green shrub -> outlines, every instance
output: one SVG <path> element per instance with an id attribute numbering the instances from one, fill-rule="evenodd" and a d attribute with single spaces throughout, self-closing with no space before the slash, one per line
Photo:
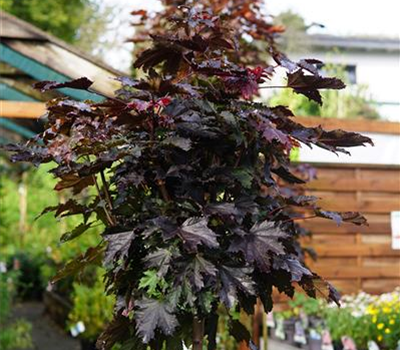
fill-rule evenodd
<path id="1" fill-rule="evenodd" d="M 73 285 L 73 291 L 72 296 L 73 308 L 68 317 L 68 326 L 71 328 L 79 322 L 83 322 L 85 326 L 85 330 L 81 335 L 82 338 L 92 341 L 96 340 L 99 335 L 104 329 L 107 323 L 112 320 L 113 309 L 115 301 L 114 297 L 106 295 L 104 291 L 104 284 L 102 274 L 99 269 L 96 273 L 96 278 L 92 285 L 87 285 L 76 282 Z"/>
<path id="2" fill-rule="evenodd" d="M 4 328 L 2 327 L 0 334 L 0 349 L 4 350 L 25 349 L 32 349 L 33 347 L 31 336 L 32 326 L 30 323 L 24 320 L 18 320 Z"/>
<path id="3" fill-rule="evenodd" d="M 0 275 L 0 350 L 23 349 L 27 349 L 32 348 L 31 331 L 31 324 L 24 320 L 18 320 L 11 323 L 10 321 L 12 301 L 16 290 L 15 281 L 18 275 L 14 272 L 2 273 Z"/>

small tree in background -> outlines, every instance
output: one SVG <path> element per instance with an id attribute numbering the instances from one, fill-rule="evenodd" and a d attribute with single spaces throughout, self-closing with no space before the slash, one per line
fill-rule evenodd
<path id="1" fill-rule="evenodd" d="M 289 153 L 293 147 L 317 145 L 333 152 L 346 152 L 343 148 L 371 143 L 370 138 L 340 130 L 324 131 L 320 127 L 307 128 L 296 122 L 291 112 L 283 106 L 273 108 L 250 101 L 261 86 L 266 88 L 278 65 L 287 70 L 287 87 L 321 104 L 320 88 L 342 89 L 344 85 L 339 79 L 320 76 L 315 66 L 319 61 L 309 59 L 293 62 L 275 48 L 274 36 L 283 29 L 269 24 L 262 15 L 257 1 L 196 1 L 194 6 L 182 6 L 186 1 L 167 1 L 166 13 L 152 19 L 151 46 L 140 54 L 134 66 L 145 73 L 142 79 L 120 77 L 121 89 L 101 103 L 83 102 L 61 99 L 49 101 L 46 131 L 25 145 L 9 146 L 14 161 L 29 161 L 35 164 L 56 162 L 51 172 L 59 179 L 56 190 L 69 190 L 72 199 L 44 211 L 55 211 L 56 216 L 80 215 L 83 223 L 62 237 L 63 242 L 74 239 L 99 222 L 105 225 L 102 242 L 66 265 L 55 278 L 78 272 L 90 264 L 101 263 L 106 267 L 107 292 L 116 296 L 114 319 L 97 342 L 99 349 L 109 349 L 117 342 L 129 349 L 182 349 L 184 343 L 196 350 L 202 349 L 207 339 L 208 349 L 216 349 L 217 318 L 223 307 L 230 316 L 229 331 L 236 340 L 251 344 L 250 334 L 234 315 L 241 310 L 251 315 L 259 297 L 266 311 L 272 310 L 272 287 L 292 297 L 295 285 L 301 286 L 308 295 L 338 302 L 339 297 L 334 288 L 302 263 L 302 253 L 296 240 L 300 232 L 293 221 L 304 215 L 294 214 L 293 207 L 299 207 L 310 216 L 363 224 L 366 220 L 357 213 L 326 212 L 316 206 L 314 197 L 302 196 L 284 186 L 305 183 L 291 171 Z M 42 91 L 64 87 L 90 90 L 91 81 L 82 78 L 68 83 L 43 82 L 36 84 Z M 89 202 L 80 200 L 79 194 L 90 185 L 98 190 Z M 146 19 L 149 15 L 142 11 L 134 13 Z M 270 65 L 264 57 L 268 55 L 275 61 Z"/>
<path id="2" fill-rule="evenodd" d="M 96 0 L 0 0 L 0 9 L 34 25 L 43 30 L 69 43 L 73 44 L 86 52 L 91 52 L 97 56 L 104 54 L 104 48 L 110 49 L 116 45 L 111 39 L 102 37 L 107 29 L 109 24 L 115 17 L 115 7 L 107 6 Z"/>

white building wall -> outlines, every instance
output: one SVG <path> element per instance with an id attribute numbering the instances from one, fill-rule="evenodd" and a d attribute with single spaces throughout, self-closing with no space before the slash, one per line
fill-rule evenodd
<path id="1" fill-rule="evenodd" d="M 400 149 L 400 139 L 399 135 L 368 133 L 362 132 L 362 134 L 371 138 L 374 143 L 374 147 L 368 144 L 364 147 L 358 147 L 345 149 L 350 152 L 350 155 L 341 153 L 335 154 L 331 152 L 315 146 L 311 149 L 303 143 L 299 150 L 299 160 L 303 162 L 330 163 L 335 163 L 366 164 L 389 165 L 400 165 L 400 159 L 399 155 Z"/>
<path id="2" fill-rule="evenodd" d="M 293 55 L 289 56 L 294 60 L 298 60 L 301 58 L 314 58 L 319 59 L 325 63 L 333 63 L 347 65 L 356 65 L 356 74 L 357 84 L 366 84 L 372 100 L 380 103 L 376 107 L 384 119 L 392 121 L 400 122 L 400 90 L 398 81 L 400 77 L 400 60 L 399 53 L 369 51 L 333 53 L 333 49 L 330 53 L 319 51 L 310 51 L 306 57 Z"/>

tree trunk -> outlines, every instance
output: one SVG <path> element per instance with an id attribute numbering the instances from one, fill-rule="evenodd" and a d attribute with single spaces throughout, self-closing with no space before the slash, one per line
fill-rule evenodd
<path id="1" fill-rule="evenodd" d="M 203 346 L 204 334 L 204 319 L 200 319 L 195 316 L 194 315 L 193 322 L 193 350 L 202 350 Z"/>

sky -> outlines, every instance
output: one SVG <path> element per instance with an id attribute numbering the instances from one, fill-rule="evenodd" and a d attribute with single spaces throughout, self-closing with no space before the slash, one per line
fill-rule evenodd
<path id="1" fill-rule="evenodd" d="M 400 0 L 381 0 L 377 1 L 367 0 L 267 0 L 266 5 L 267 11 L 273 15 L 290 9 L 305 18 L 307 25 L 316 22 L 326 25 L 324 29 L 320 29 L 313 27 L 310 31 L 326 34 L 345 35 L 356 35 L 379 36 L 400 38 Z M 129 12 L 134 9 L 146 8 L 147 9 L 155 9 L 159 8 L 159 0 L 104 0 L 104 3 L 121 8 L 123 13 L 122 24 L 116 32 L 108 33 L 108 35 L 115 35 L 128 38 L 132 33 L 132 29 L 129 25 L 130 19 Z M 122 44 L 123 40 L 121 40 L 121 47 L 108 54 L 107 61 L 117 68 L 126 70 L 129 65 L 130 56 L 129 51 L 132 47 L 128 44 Z"/>

